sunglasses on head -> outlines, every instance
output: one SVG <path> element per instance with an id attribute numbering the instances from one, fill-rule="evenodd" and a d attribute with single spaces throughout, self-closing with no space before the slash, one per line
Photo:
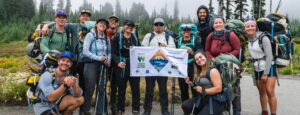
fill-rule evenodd
<path id="1" fill-rule="evenodd" d="M 247 18 L 243 21 L 247 22 L 250 21 L 256 21 L 256 19 L 254 18 Z"/>
<path id="2" fill-rule="evenodd" d="M 80 10 L 80 12 L 86 12 L 90 13 L 90 11 L 88 10 Z"/>
<path id="3" fill-rule="evenodd" d="M 158 26 L 164 26 L 164 24 L 162 23 L 156 23 L 153 25 Z"/>
<path id="4" fill-rule="evenodd" d="M 59 11 L 58 10 L 57 15 L 65 15 L 67 14 L 63 11 Z"/>
<path id="5" fill-rule="evenodd" d="M 64 57 L 66 56 L 72 58 L 73 58 L 73 55 L 69 52 L 64 52 L 60 54 L 62 55 L 60 56 Z"/>

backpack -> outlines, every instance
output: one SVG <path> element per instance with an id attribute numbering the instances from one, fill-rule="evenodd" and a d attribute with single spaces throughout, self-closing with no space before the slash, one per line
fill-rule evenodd
<path id="1" fill-rule="evenodd" d="M 164 30 L 165 34 L 165 38 L 168 46 L 169 39 L 169 36 L 173 37 L 175 40 L 177 38 L 177 34 L 168 29 L 166 29 Z M 149 45 L 150 43 L 154 37 L 156 35 L 152 32 L 151 31 L 151 35 L 149 39 Z"/>
<path id="2" fill-rule="evenodd" d="M 213 62 L 214 64 L 214 68 L 218 69 L 218 72 L 219 70 L 222 81 L 222 91 L 221 93 L 214 96 L 213 97 L 215 100 L 220 102 L 221 103 L 226 103 L 232 101 L 235 97 L 235 95 L 233 89 L 235 83 L 236 85 L 237 79 L 239 79 L 242 69 L 240 61 L 234 56 L 230 54 L 219 54 L 221 55 L 217 56 Z"/>
<path id="3" fill-rule="evenodd" d="M 263 50 L 262 43 L 262 39 L 265 35 L 266 36 L 270 39 L 272 48 L 272 52 L 275 63 L 279 68 L 288 66 L 291 62 L 293 53 L 294 53 L 293 43 L 294 39 L 292 35 L 291 36 L 289 21 L 285 16 L 279 14 L 273 13 L 268 15 L 266 16 L 268 17 L 259 19 L 258 18 L 257 25 L 260 31 L 264 32 L 259 38 L 259 43 L 262 50 Z"/>
<path id="4" fill-rule="evenodd" d="M 213 27 L 214 23 L 214 19 L 218 17 L 218 15 L 211 13 L 207 16 L 210 16 L 208 18 L 209 24 L 208 22 L 209 26 L 209 29 L 213 31 L 215 29 Z"/>
<path id="5" fill-rule="evenodd" d="M 39 23 L 35 31 L 29 34 L 28 38 L 27 39 L 27 40 L 29 43 L 26 48 L 27 50 L 27 55 L 32 58 L 34 58 L 38 57 L 41 52 L 40 48 L 40 44 L 42 36 L 41 31 L 44 25 L 48 23 L 49 22 L 42 22 L 40 25 Z M 53 35 L 53 31 L 50 27 L 49 30 L 48 34 L 50 39 L 51 39 Z"/>
<path id="6" fill-rule="evenodd" d="M 121 55 L 121 50 L 123 47 L 123 40 L 122 42 L 123 38 L 123 34 L 122 36 L 123 32 L 123 28 L 121 26 L 118 30 L 119 40 L 119 47 L 118 52 L 119 50 L 119 55 L 120 59 L 119 60 L 123 62 L 127 62 L 126 61 Z M 134 31 L 132 31 L 132 34 L 136 42 L 136 44 L 134 45 L 138 46 L 139 38 L 137 37 L 137 33 Z"/>
<path id="7" fill-rule="evenodd" d="M 189 26 L 190 28 L 191 26 L 191 41 L 193 42 L 189 43 L 193 46 L 195 46 L 195 41 L 198 37 L 198 33 L 197 26 L 194 24 L 181 24 L 178 29 L 178 35 L 177 44 L 178 48 L 180 48 L 182 43 L 183 37 L 182 33 L 183 27 Z"/>
<path id="8" fill-rule="evenodd" d="M 292 56 L 293 48 L 292 43 L 293 41 L 287 36 L 283 34 L 281 35 L 276 36 L 272 39 L 271 35 L 266 32 L 264 32 L 258 37 L 259 41 L 258 40 L 260 48 L 264 51 L 262 40 L 265 36 L 269 38 L 271 42 L 272 51 L 274 62 L 275 60 L 276 67 L 280 68 L 288 66 L 291 62 L 292 60 Z"/>
<path id="9" fill-rule="evenodd" d="M 245 47 L 248 43 L 248 37 L 246 35 L 243 30 L 244 30 L 244 24 L 241 20 L 235 19 L 231 19 L 230 21 L 229 19 L 225 25 L 225 27 L 226 29 L 231 31 L 235 33 L 237 36 L 239 38 L 241 47 L 238 59 L 239 59 L 241 63 L 245 61 L 245 49 L 246 51 Z"/>
<path id="10" fill-rule="evenodd" d="M 28 102 L 29 106 L 33 106 L 31 105 L 37 103 L 38 99 L 38 95 L 36 95 L 36 88 L 37 88 L 40 77 L 45 71 L 49 71 L 51 73 L 52 77 L 52 84 L 55 82 L 53 81 L 57 78 L 54 76 L 54 72 L 50 71 L 54 68 L 57 67 L 57 60 L 59 59 L 60 55 L 60 53 L 54 52 L 50 52 L 46 54 L 43 60 L 40 65 L 38 62 L 31 60 L 28 65 L 32 73 L 31 74 L 27 79 L 26 81 L 26 85 L 30 87 L 29 88 L 26 94 L 28 99 Z"/>

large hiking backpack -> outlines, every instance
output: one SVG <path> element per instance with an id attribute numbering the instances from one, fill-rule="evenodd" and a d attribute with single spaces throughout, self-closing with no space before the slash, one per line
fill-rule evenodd
<path id="1" fill-rule="evenodd" d="M 218 69 L 220 73 L 222 81 L 222 87 L 223 85 L 222 91 L 219 95 L 215 95 L 213 98 L 218 101 L 224 103 L 232 101 L 235 97 L 236 96 L 234 93 L 233 88 L 240 76 L 241 70 L 242 72 L 241 64 L 238 59 L 234 56 L 230 54 L 221 54 L 215 58 L 214 63 L 214 67 Z"/>
<path id="2" fill-rule="evenodd" d="M 244 24 L 241 20 L 235 19 L 231 19 L 230 21 L 229 19 L 225 25 L 225 27 L 226 29 L 231 31 L 235 33 L 237 36 L 239 38 L 241 47 L 238 59 L 239 59 L 241 63 L 245 61 L 245 47 L 248 43 L 248 38 L 245 34 L 243 30 L 244 30 Z"/>
<path id="3" fill-rule="evenodd" d="M 26 48 L 27 50 L 27 52 L 26 52 L 29 57 L 35 58 L 39 56 L 40 53 L 41 55 L 40 44 L 42 36 L 41 31 L 44 25 L 50 22 L 48 22 L 48 21 L 46 22 L 42 22 L 40 25 L 39 23 L 35 31 L 29 34 L 28 38 L 27 39 L 29 43 Z M 52 38 L 53 34 L 52 30 L 50 27 L 48 34 L 50 36 L 50 40 Z"/>
<path id="4" fill-rule="evenodd" d="M 78 33 L 78 39 L 82 44 L 84 42 L 85 36 L 86 36 L 89 31 L 90 33 L 90 30 L 95 28 L 95 26 L 96 22 L 94 21 L 86 21 L 83 26 L 85 27 L 80 31 Z"/>
<path id="5" fill-rule="evenodd" d="M 181 24 L 178 29 L 178 33 L 177 44 L 178 48 L 181 48 L 186 46 L 182 46 L 182 42 L 183 38 L 182 32 L 183 28 L 187 27 L 187 26 L 191 28 L 191 37 L 190 35 L 191 39 L 191 43 L 189 43 L 193 46 L 195 46 L 195 41 L 198 37 L 198 33 L 197 26 L 194 24 Z"/>
<path id="6" fill-rule="evenodd" d="M 209 24 L 209 28 L 212 32 L 214 29 L 213 27 L 214 23 L 214 19 L 218 17 L 218 15 L 211 13 L 207 16 L 210 16 L 208 18 Z"/>
<path id="7" fill-rule="evenodd" d="M 257 24 L 260 31 L 265 32 L 259 38 L 259 43 L 261 48 L 263 49 L 262 44 L 262 39 L 265 35 L 266 36 L 270 39 L 272 48 L 272 52 L 275 63 L 279 68 L 288 66 L 291 62 L 293 53 L 294 53 L 293 47 L 293 43 L 294 39 L 292 35 L 291 35 L 289 22 L 287 18 L 284 16 L 279 14 L 273 13 L 266 16 L 268 17 L 265 18 L 261 18 L 257 20 Z"/>
<path id="8" fill-rule="evenodd" d="M 29 88 L 26 94 L 28 99 L 28 103 L 30 107 L 31 106 L 37 101 L 38 97 L 36 94 L 36 88 L 37 88 L 40 77 L 45 71 L 49 71 L 56 67 L 57 67 L 57 60 L 59 59 L 60 55 L 60 53 L 58 52 L 50 52 L 45 55 L 43 60 L 40 63 L 36 61 L 32 60 L 28 63 L 29 66 L 32 73 L 31 74 L 26 81 L 26 85 L 30 87 Z M 53 72 L 49 72 L 53 75 L 53 80 L 55 79 L 54 74 Z"/>

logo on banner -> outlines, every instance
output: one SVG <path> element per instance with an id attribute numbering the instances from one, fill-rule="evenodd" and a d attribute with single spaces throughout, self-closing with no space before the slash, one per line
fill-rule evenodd
<path id="1" fill-rule="evenodd" d="M 145 61 L 145 57 L 138 57 L 138 61 L 140 62 L 144 62 Z"/>
<path id="2" fill-rule="evenodd" d="M 164 54 L 159 50 L 152 56 L 152 58 L 150 60 L 151 65 L 159 72 L 167 65 L 168 61 Z"/>

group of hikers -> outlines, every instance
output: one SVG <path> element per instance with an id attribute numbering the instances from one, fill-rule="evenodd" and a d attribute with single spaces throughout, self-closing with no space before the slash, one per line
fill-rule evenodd
<path id="1" fill-rule="evenodd" d="M 43 26 L 41 31 L 43 34 L 40 44 L 40 49 L 45 59 L 47 54 L 50 59 L 56 58 L 57 65 L 52 68 L 47 69 L 41 76 L 37 87 L 35 93 L 39 100 L 34 102 L 34 110 L 36 115 L 66 114 L 64 115 L 72 114 L 75 109 L 79 107 L 79 115 L 89 115 L 92 103 L 93 94 L 96 88 L 95 109 L 95 114 L 101 114 L 124 115 L 125 111 L 125 106 L 127 82 L 129 81 L 131 89 L 132 99 L 132 115 L 140 115 L 140 77 L 130 77 L 130 56 L 129 51 L 133 46 L 154 47 L 165 47 L 186 49 L 189 58 L 187 70 L 189 75 L 185 78 L 178 78 L 181 94 L 182 108 L 185 115 L 193 114 L 202 115 L 220 115 L 226 111 L 230 111 L 232 105 L 233 115 L 241 115 L 241 103 L 240 76 L 233 85 L 232 89 L 235 95 L 233 99 L 229 102 L 224 103 L 212 97 L 224 92 L 224 85 L 221 72 L 215 67 L 214 61 L 221 54 L 230 54 L 236 57 L 240 57 L 241 53 L 241 47 L 240 40 L 236 33 L 225 29 L 225 21 L 222 17 L 218 16 L 211 18 L 207 7 L 203 5 L 197 9 L 198 22 L 195 24 L 182 24 L 180 27 L 180 36 L 176 38 L 166 31 L 166 22 L 161 18 L 154 19 L 153 26 L 153 31 L 145 35 L 141 43 L 135 30 L 136 24 L 131 20 L 125 20 L 121 29 L 119 27 L 119 18 L 113 15 L 107 19 L 101 18 L 96 21 L 93 29 L 85 27 L 85 22 L 90 21 L 92 14 L 89 10 L 82 10 L 78 18 L 80 23 L 67 23 L 67 14 L 62 11 L 58 11 L 54 20 L 56 23 L 48 23 Z M 243 24 L 243 31 L 249 41 L 247 46 L 254 63 L 253 67 L 256 85 L 259 91 L 261 107 L 262 110 L 261 115 L 268 115 L 268 104 L 270 105 L 270 115 L 276 115 L 277 103 L 275 92 L 275 87 L 277 78 L 276 65 L 274 62 L 270 38 L 258 29 L 256 19 L 252 18 L 247 18 Z M 154 93 L 155 81 L 157 82 L 159 90 L 159 99 L 162 115 L 170 115 L 169 108 L 167 85 L 168 77 L 156 76 L 145 77 L 146 83 L 146 89 L 143 115 L 151 115 L 152 105 Z M 106 91 L 106 82 L 110 81 L 110 97 L 108 102 Z M 112 112 L 108 112 L 107 107 L 108 103 Z M 192 92 L 190 97 L 189 89 Z M 198 103 L 199 98 L 202 100 Z"/>

